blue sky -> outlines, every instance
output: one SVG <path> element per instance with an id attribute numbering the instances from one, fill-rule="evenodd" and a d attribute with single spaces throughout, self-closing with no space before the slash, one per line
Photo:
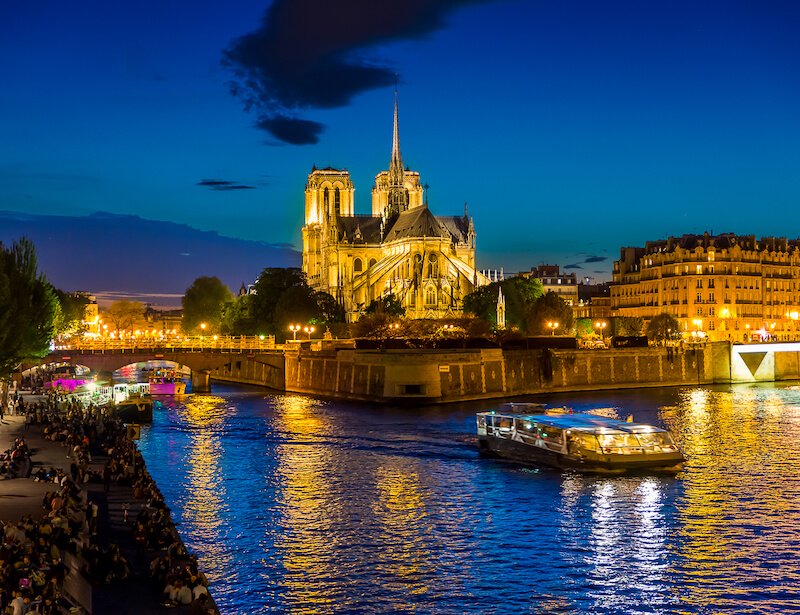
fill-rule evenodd
<path id="1" fill-rule="evenodd" d="M 0 209 L 80 215 L 99 210 L 180 222 L 229 236 L 299 245 L 305 178 L 312 165 L 347 167 L 354 177 L 357 210 L 368 213 L 373 176 L 389 164 L 394 74 L 399 81 L 403 161 L 423 175 L 434 214 L 458 214 L 467 202 L 478 231 L 478 265 L 516 271 L 547 261 L 573 267 L 578 274 L 606 278 L 620 247 L 677 234 L 708 231 L 800 236 L 800 2 L 686 1 L 656 2 L 408 0 L 404 3 L 358 0 L 324 3 L 319 0 L 196 2 L 156 1 L 63 3 L 46 0 L 6 5 L 0 33 Z M 260 29 L 269 48 L 254 60 L 270 70 L 257 91 L 240 84 L 238 96 L 229 88 L 248 56 L 234 53 L 237 39 Z M 294 145 L 255 125 L 278 117 L 315 123 L 314 143 Z M 344 9 L 337 15 L 316 18 L 325 3 Z M 306 78 L 300 68 L 314 54 L 314 78 Z M 338 71 L 345 79 L 322 86 L 319 79 Z"/>

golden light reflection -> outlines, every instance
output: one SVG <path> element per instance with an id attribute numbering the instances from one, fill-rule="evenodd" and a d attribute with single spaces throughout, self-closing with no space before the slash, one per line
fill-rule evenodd
<path id="1" fill-rule="evenodd" d="M 373 505 L 373 514 L 382 527 L 383 535 L 380 539 L 381 549 L 379 566 L 387 577 L 387 584 L 396 586 L 398 597 L 408 593 L 409 603 L 396 605 L 400 611 L 414 610 L 413 596 L 425 594 L 429 591 L 428 582 L 434 572 L 434 559 L 427 547 L 426 537 L 429 533 L 424 493 L 419 474 L 415 471 L 398 462 L 377 467 L 375 478 L 378 496 Z"/>
<path id="2" fill-rule="evenodd" d="M 227 508 L 225 485 L 219 462 L 221 445 L 218 427 L 224 422 L 227 402 L 222 398 L 209 395 L 192 395 L 186 404 L 184 418 L 188 427 L 193 429 L 187 461 L 188 496 L 183 515 L 203 540 L 205 551 L 202 567 L 212 582 L 223 580 L 218 575 L 221 570 L 235 570 L 220 538 L 222 531 L 221 513 Z M 234 581 L 228 575 L 226 582 Z"/>
<path id="3" fill-rule="evenodd" d="M 334 493 L 336 486 L 330 483 L 334 449 L 330 446 L 313 444 L 330 431 L 330 427 L 319 409 L 323 402 L 299 396 L 283 396 L 276 401 L 273 430 L 285 440 L 277 447 L 277 484 L 266 486 L 278 490 L 279 524 L 282 528 L 274 537 L 286 572 L 281 581 L 287 592 L 287 604 L 302 605 L 306 612 L 316 612 L 323 607 L 332 608 L 337 600 L 324 579 L 335 578 L 338 561 L 337 557 L 338 535 L 333 529 L 341 499 Z"/>
<path id="4" fill-rule="evenodd" d="M 737 595 L 747 595 L 748 587 L 771 586 L 777 591 L 797 585 L 800 580 L 796 564 L 800 551 L 800 483 L 786 478 L 797 476 L 800 471 L 800 398 L 791 401 L 788 390 L 736 387 L 730 391 L 692 391 L 679 407 L 666 409 L 663 416 L 686 453 L 687 461 L 683 475 L 684 495 L 678 506 L 680 517 L 680 538 L 677 543 L 681 558 L 681 572 L 685 577 L 676 583 L 684 603 L 710 609 L 727 609 L 736 603 Z M 773 566 L 764 567 L 765 556 Z"/>

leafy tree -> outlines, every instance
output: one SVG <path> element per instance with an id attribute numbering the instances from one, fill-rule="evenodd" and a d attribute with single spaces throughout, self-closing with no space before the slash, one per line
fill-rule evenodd
<path id="1" fill-rule="evenodd" d="M 55 324 L 56 335 L 61 336 L 70 336 L 79 334 L 86 330 L 86 326 L 84 323 L 85 311 L 89 301 L 86 295 L 81 293 L 69 293 L 54 288 L 55 295 L 60 305 L 60 313 Z"/>
<path id="2" fill-rule="evenodd" d="M 374 300 L 368 305 L 365 311 L 366 314 L 381 313 L 396 317 L 401 317 L 405 315 L 405 308 L 403 307 L 401 302 L 394 293 L 390 293 L 390 294 Z"/>
<path id="3" fill-rule="evenodd" d="M 520 327 L 525 325 L 527 313 L 536 300 L 543 295 L 543 288 L 540 280 L 534 278 L 514 277 L 500 282 L 496 282 L 480 287 L 464 298 L 464 311 L 472 314 L 496 326 L 497 305 L 499 289 L 502 289 L 506 304 L 506 322 L 509 327 Z"/>
<path id="4" fill-rule="evenodd" d="M 571 333 L 573 326 L 573 317 L 572 308 L 556 293 L 549 291 L 535 301 L 527 313 L 526 324 L 526 331 L 530 334 L 549 334 L 554 331 L 547 326 L 547 322 L 558 322 L 558 327 L 555 332 L 563 335 Z"/>
<path id="5" fill-rule="evenodd" d="M 321 291 L 313 293 L 313 297 L 317 305 L 319 316 L 315 323 L 320 324 L 329 325 L 335 323 L 340 323 L 345 321 L 345 313 L 343 307 L 336 301 L 334 297 L 327 293 Z"/>
<path id="6" fill-rule="evenodd" d="M 223 310 L 226 304 L 233 301 L 233 296 L 229 289 L 216 277 L 203 276 L 196 279 L 186 291 L 182 299 L 183 312 L 182 317 L 182 329 L 186 334 L 197 334 L 201 323 L 206 323 L 208 332 L 219 331 L 222 320 Z"/>
<path id="7" fill-rule="evenodd" d="M 321 321 L 319 309 L 314 292 L 308 286 L 304 285 L 291 287 L 282 292 L 275 307 L 273 318 L 275 339 L 286 339 L 289 325 L 294 324 L 305 325 Z M 322 333 L 322 327 L 314 325 L 318 333 Z"/>
<path id="8" fill-rule="evenodd" d="M 576 336 L 580 338 L 589 338 L 598 333 L 595 328 L 593 319 L 589 318 L 580 318 L 575 321 Z"/>
<path id="9" fill-rule="evenodd" d="M 276 307 L 284 292 L 291 288 L 300 287 L 308 288 L 306 282 L 304 273 L 298 268 L 264 268 L 254 286 L 254 295 L 251 301 L 251 315 L 257 326 L 267 333 L 272 333 L 278 336 L 283 334 L 275 320 Z"/>
<path id="10" fill-rule="evenodd" d="M 34 245 L 29 240 L 22 238 L 7 249 L 0 242 L 0 379 L 5 380 L 24 358 L 44 357 L 48 352 L 55 333 L 55 322 L 59 318 L 60 306 L 52 287 L 38 270 Z"/>
<path id="11" fill-rule="evenodd" d="M 120 300 L 111 303 L 105 312 L 105 316 L 112 324 L 116 331 L 125 330 L 130 330 L 137 321 L 144 317 L 144 305 L 140 302 L 125 300 Z"/>
<path id="12" fill-rule="evenodd" d="M 614 325 L 615 335 L 624 336 L 640 336 L 644 328 L 644 320 L 640 317 L 618 317 L 614 319 Z"/>
<path id="13" fill-rule="evenodd" d="M 660 313 L 650 320 L 646 328 L 646 333 L 649 338 L 657 342 L 663 342 L 674 338 L 680 336 L 679 322 L 675 317 L 667 313 Z"/>
<path id="14" fill-rule="evenodd" d="M 221 319 L 220 332 L 226 335 L 255 335 L 259 334 L 257 324 L 251 315 L 253 295 L 246 294 L 235 298 L 223 306 Z"/>

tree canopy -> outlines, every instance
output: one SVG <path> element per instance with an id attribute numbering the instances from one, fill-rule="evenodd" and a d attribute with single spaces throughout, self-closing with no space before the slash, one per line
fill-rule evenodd
<path id="1" fill-rule="evenodd" d="M 644 328 L 644 320 L 640 317 L 617 317 L 613 319 L 614 325 L 614 335 L 623 336 L 640 336 Z"/>
<path id="2" fill-rule="evenodd" d="M 517 327 L 524 328 L 529 310 L 534 303 L 543 293 L 543 287 L 540 280 L 534 278 L 515 277 L 499 282 L 495 282 L 478 288 L 464 298 L 464 311 L 472 314 L 494 325 L 497 325 L 497 305 L 499 289 L 502 289 L 506 305 L 506 323 L 508 327 Z"/>
<path id="3" fill-rule="evenodd" d="M 532 335 L 540 335 L 554 333 L 564 335 L 572 332 L 574 319 L 572 309 L 557 293 L 549 291 L 536 300 L 528 311 L 526 323 L 526 331 Z M 558 323 L 557 328 L 548 327 L 548 323 Z"/>
<path id="4" fill-rule="evenodd" d="M 53 289 L 60 306 L 60 313 L 55 324 L 55 329 L 56 335 L 63 336 L 70 336 L 82 333 L 86 328 L 84 321 L 86 307 L 90 301 L 84 293 L 70 293 L 57 289 Z"/>
<path id="5" fill-rule="evenodd" d="M 234 297 L 228 288 L 216 277 L 203 276 L 196 279 L 186 291 L 182 299 L 183 312 L 182 317 L 182 329 L 186 334 L 199 334 L 201 322 L 207 325 L 205 331 L 214 332 L 220 331 L 223 318 L 223 311 L 226 305 L 233 301 Z"/>
<path id="6" fill-rule="evenodd" d="M 286 339 L 289 324 L 313 325 L 320 334 L 333 323 L 344 321 L 345 315 L 342 308 L 331 295 L 323 292 L 316 292 L 308 286 L 304 273 L 299 268 L 265 268 L 254 285 L 254 294 L 250 302 L 250 319 L 259 333 L 270 333 L 275 335 L 278 341 Z"/>
<path id="7" fill-rule="evenodd" d="M 43 275 L 39 273 L 34 245 L 24 237 L 7 248 L 0 242 L 0 378 L 7 378 L 23 359 L 46 356 L 55 333 L 55 325 L 60 312 L 60 306 L 52 287 Z"/>
<path id="8" fill-rule="evenodd" d="M 390 316 L 401 317 L 405 315 L 405 308 L 403 307 L 401 302 L 394 293 L 390 293 L 390 294 L 374 300 L 368 305 L 365 311 L 366 314 L 383 313 Z"/>
<path id="9" fill-rule="evenodd" d="M 142 318 L 144 313 L 144 305 L 140 302 L 125 300 L 119 300 L 110 304 L 104 313 L 105 318 L 110 321 L 115 331 L 130 330 L 136 322 Z"/>
<path id="10" fill-rule="evenodd" d="M 650 320 L 646 328 L 646 333 L 649 338 L 657 342 L 663 342 L 680 336 L 680 325 L 678 320 L 670 314 L 666 313 L 660 313 Z"/>

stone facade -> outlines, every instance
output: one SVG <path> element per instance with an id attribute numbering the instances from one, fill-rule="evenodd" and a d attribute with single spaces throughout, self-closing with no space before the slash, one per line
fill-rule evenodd
<path id="1" fill-rule="evenodd" d="M 316 290 L 330 293 L 343 306 L 349 321 L 355 321 L 372 301 L 392 294 L 400 301 L 410 318 L 438 318 L 461 315 L 464 296 L 473 291 L 476 286 L 487 282 L 484 276 L 475 270 L 475 247 L 476 235 L 473 220 L 465 211 L 463 216 L 434 216 L 428 208 L 419 174 L 406 168 L 400 155 L 397 101 L 395 99 L 393 140 L 390 168 L 377 174 L 372 192 L 372 215 L 354 214 L 354 188 L 348 171 L 333 168 L 313 169 L 308 178 L 305 193 L 305 224 L 302 229 L 303 243 L 303 269 L 310 285 Z"/>
<path id="2" fill-rule="evenodd" d="M 615 261 L 611 291 L 611 306 L 614 316 L 636 316 L 648 320 L 661 313 L 669 313 L 676 318 L 685 337 L 698 337 L 715 341 L 800 340 L 800 240 L 770 237 L 757 240 L 755 236 L 724 234 L 713 236 L 706 233 L 649 242 L 642 248 L 622 248 L 619 261 Z"/>

